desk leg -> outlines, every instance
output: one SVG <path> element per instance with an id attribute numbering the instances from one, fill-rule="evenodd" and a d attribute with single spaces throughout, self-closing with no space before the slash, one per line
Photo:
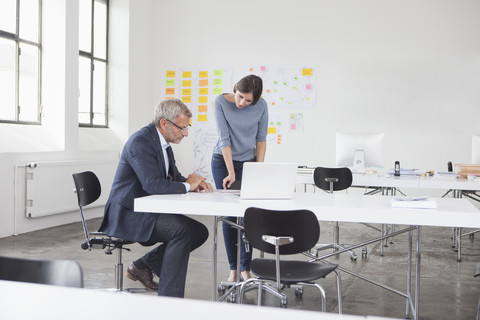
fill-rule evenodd
<path id="1" fill-rule="evenodd" d="M 413 240 L 412 242 L 413 236 L 413 230 L 410 230 L 408 234 L 408 250 L 407 263 L 408 261 L 407 270 L 407 276 L 406 291 L 407 295 L 406 304 L 406 312 L 405 314 L 407 319 L 408 319 L 410 315 L 411 291 L 411 282 L 412 260 L 412 250 Z"/>
<path id="2" fill-rule="evenodd" d="M 414 319 L 417 320 L 419 319 L 419 310 L 418 305 L 419 307 L 420 285 L 420 275 L 421 253 L 421 226 L 417 226 L 417 233 L 416 254 L 417 260 L 416 265 L 415 286 L 415 302 Z"/>
<path id="3" fill-rule="evenodd" d="M 218 217 L 214 215 L 213 239 L 213 245 L 212 264 L 213 264 L 212 268 L 213 272 L 212 279 L 213 283 L 212 284 L 212 301 L 216 301 L 217 278 L 217 251 L 218 231 Z"/>

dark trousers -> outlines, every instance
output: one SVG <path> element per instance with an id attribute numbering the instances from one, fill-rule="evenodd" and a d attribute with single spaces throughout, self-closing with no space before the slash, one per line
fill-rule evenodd
<path id="1" fill-rule="evenodd" d="M 140 260 L 152 270 L 159 277 L 158 296 L 184 297 L 185 286 L 187 270 L 190 252 L 201 246 L 208 239 L 208 229 L 201 223 L 184 215 L 168 214 L 157 214 L 157 218 L 153 232 L 148 242 L 163 242 L 159 246 L 145 254 Z"/>

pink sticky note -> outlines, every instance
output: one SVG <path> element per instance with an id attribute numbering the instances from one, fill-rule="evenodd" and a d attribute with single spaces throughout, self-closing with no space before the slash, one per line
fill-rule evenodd
<path id="1" fill-rule="evenodd" d="M 261 66 L 260 69 L 262 71 L 266 71 L 266 67 L 265 66 Z"/>
<path id="2" fill-rule="evenodd" d="M 296 124 L 291 124 L 291 128 L 290 126 L 291 130 L 296 130 Z"/>
<path id="3" fill-rule="evenodd" d="M 311 90 L 312 89 L 311 84 L 306 84 L 306 90 Z"/>

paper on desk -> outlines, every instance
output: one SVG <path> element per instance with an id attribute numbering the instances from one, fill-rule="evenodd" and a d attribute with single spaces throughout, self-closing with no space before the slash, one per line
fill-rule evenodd
<path id="1" fill-rule="evenodd" d="M 391 200 L 391 204 L 393 208 L 408 208 L 431 209 L 435 209 L 437 206 L 436 200 L 424 196 L 422 197 L 404 197 L 394 198 Z"/>

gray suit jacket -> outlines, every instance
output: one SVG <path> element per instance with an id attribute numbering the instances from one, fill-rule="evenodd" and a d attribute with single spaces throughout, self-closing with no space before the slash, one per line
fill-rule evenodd
<path id="1" fill-rule="evenodd" d="M 170 166 L 173 170 L 171 180 L 165 170 L 165 161 L 157 129 L 153 124 L 149 124 L 132 135 L 128 140 L 123 149 L 110 194 L 106 204 L 104 218 L 99 230 L 109 235 L 136 242 L 146 242 L 150 237 L 155 224 L 157 214 L 137 212 L 133 212 L 134 198 L 157 194 L 175 194 L 186 193 L 186 189 L 183 183 L 186 179 L 178 171 L 175 165 L 175 160 L 173 155 L 170 160 Z"/>

